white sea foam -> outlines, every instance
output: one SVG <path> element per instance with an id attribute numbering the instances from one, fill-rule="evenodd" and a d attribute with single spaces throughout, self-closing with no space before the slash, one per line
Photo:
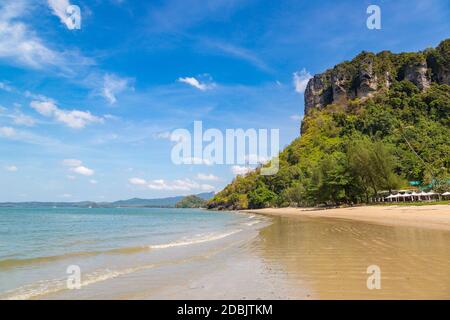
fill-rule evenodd
<path id="1" fill-rule="evenodd" d="M 42 280 L 32 284 L 26 285 L 10 291 L 6 292 L 5 296 L 0 296 L 0 299 L 13 300 L 26 300 L 41 296 L 59 292 L 65 290 L 69 290 L 67 287 L 67 278 L 58 278 L 60 279 Z M 84 276 L 85 280 L 81 282 L 80 287 L 84 287 L 89 285 L 108 280 L 132 273 L 152 268 L 156 265 L 151 264 L 149 265 L 144 265 L 136 267 L 119 270 L 108 270 L 110 269 L 96 271 Z"/>
<path id="2" fill-rule="evenodd" d="M 252 226 L 261 222 L 262 221 L 257 220 L 253 220 L 255 221 L 252 221 L 245 223 L 245 225 L 250 226 Z"/>
<path id="3" fill-rule="evenodd" d="M 225 238 L 241 231 L 243 230 L 239 229 L 238 230 L 234 230 L 226 233 L 219 233 L 221 234 L 213 233 L 205 234 L 201 235 L 197 235 L 196 237 L 188 239 L 174 241 L 169 243 L 163 244 L 150 245 L 149 248 L 152 249 L 161 249 L 182 246 L 186 246 L 196 244 L 213 241 Z"/>
<path id="4" fill-rule="evenodd" d="M 68 290 L 67 285 L 67 278 L 57 278 L 59 279 L 42 280 L 35 283 L 23 286 L 5 293 L 5 295 L 1 295 L 0 299 L 15 300 L 25 300 L 60 292 L 64 290 Z M 84 281 L 81 282 L 80 286 L 85 287 L 100 282 L 116 278 L 121 276 L 155 267 L 155 265 L 151 264 L 118 270 L 112 270 L 108 269 L 104 270 L 99 270 L 83 276 Z M 165 244 L 149 245 L 148 248 L 153 249 L 161 249 L 182 246 L 186 246 L 213 241 L 222 239 L 242 231 L 241 228 L 224 233 L 218 233 L 200 234 L 192 238 L 170 242 Z"/>

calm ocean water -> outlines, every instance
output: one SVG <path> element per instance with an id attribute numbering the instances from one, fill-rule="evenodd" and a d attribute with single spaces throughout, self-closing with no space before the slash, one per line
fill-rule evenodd
<path id="1" fill-rule="evenodd" d="M 226 242 L 238 236 L 249 235 L 262 218 L 241 214 L 190 209 L 76 208 L 0 208 L 0 299 L 11 299 L 45 298 L 46 295 L 60 293 L 67 290 L 67 266 L 78 265 L 82 272 L 82 286 L 85 287 L 133 273 L 155 268 L 164 269 L 164 265 L 179 264 L 192 258 L 222 247 Z"/>

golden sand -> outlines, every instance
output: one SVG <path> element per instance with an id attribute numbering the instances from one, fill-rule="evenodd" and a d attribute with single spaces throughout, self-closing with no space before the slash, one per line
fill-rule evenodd
<path id="1" fill-rule="evenodd" d="M 365 222 L 396 226 L 403 226 L 427 228 L 445 230 L 450 230 L 450 205 L 429 205 L 425 206 L 362 206 L 345 208 L 327 209 L 295 208 L 271 208 L 252 210 L 245 210 L 242 212 L 254 213 L 275 216 L 284 216 L 293 217 L 298 216 L 356 220 Z"/>

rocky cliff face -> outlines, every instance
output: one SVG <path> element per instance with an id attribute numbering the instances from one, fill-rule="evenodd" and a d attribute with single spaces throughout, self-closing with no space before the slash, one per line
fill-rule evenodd
<path id="1" fill-rule="evenodd" d="M 428 49 L 422 52 L 394 54 L 387 51 L 376 54 L 363 52 L 351 61 L 337 65 L 321 74 L 317 74 L 309 81 L 304 94 L 305 102 L 305 115 L 313 108 L 322 108 L 330 104 L 344 104 L 351 100 L 358 98 L 362 100 L 372 97 L 376 93 L 389 88 L 394 81 L 408 80 L 415 84 L 420 90 L 426 90 L 433 82 L 450 85 L 450 39 L 446 39 L 436 49 Z"/>

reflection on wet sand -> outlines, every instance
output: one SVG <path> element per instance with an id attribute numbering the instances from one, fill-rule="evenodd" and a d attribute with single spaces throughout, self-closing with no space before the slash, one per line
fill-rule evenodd
<path id="1" fill-rule="evenodd" d="M 267 263 L 287 274 L 291 282 L 309 286 L 312 291 L 312 298 L 332 299 L 450 299 L 450 232 L 417 228 L 385 226 L 345 220 L 301 217 L 297 218 L 275 217 L 273 223 L 260 232 L 261 240 L 256 243 L 256 249 Z M 367 268 L 371 265 L 378 265 L 381 270 L 381 289 L 368 290 L 367 285 Z"/>

